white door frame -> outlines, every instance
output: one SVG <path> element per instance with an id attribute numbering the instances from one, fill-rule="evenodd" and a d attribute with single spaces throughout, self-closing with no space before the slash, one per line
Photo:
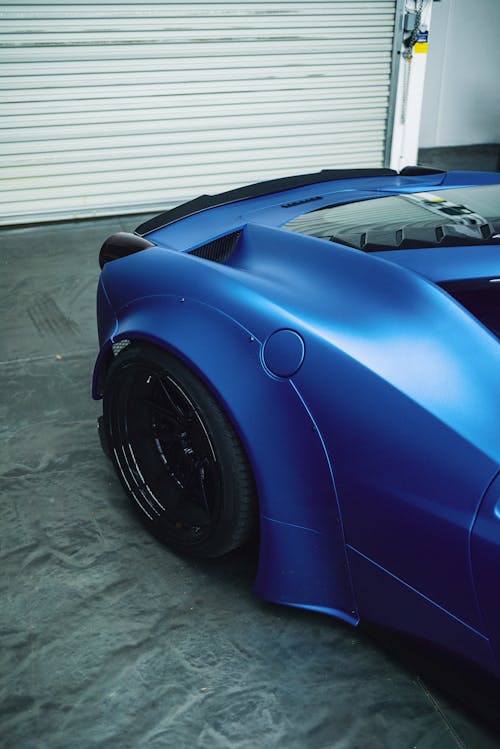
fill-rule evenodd
<path id="1" fill-rule="evenodd" d="M 423 0 L 420 23 L 420 33 L 411 50 L 404 43 L 410 36 L 410 32 L 404 30 L 404 20 L 408 13 L 415 18 L 415 12 L 421 4 L 422 0 L 398 0 L 396 11 L 396 22 L 392 74 L 392 83 L 387 134 L 386 165 L 398 171 L 409 165 L 416 165 L 418 160 L 418 148 L 425 76 L 432 7 L 432 0 Z"/>

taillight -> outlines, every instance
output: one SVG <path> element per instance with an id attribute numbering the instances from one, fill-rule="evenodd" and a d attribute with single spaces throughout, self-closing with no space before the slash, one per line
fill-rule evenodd
<path id="1" fill-rule="evenodd" d="M 101 248 L 99 255 L 99 262 L 101 269 L 108 262 L 139 252 L 155 245 L 151 242 L 144 238 L 135 234 L 126 232 L 119 232 L 107 238 Z"/>

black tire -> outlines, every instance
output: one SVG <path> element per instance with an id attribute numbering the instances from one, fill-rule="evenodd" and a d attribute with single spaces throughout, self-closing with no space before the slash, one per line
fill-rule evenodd
<path id="1" fill-rule="evenodd" d="M 144 344 L 130 344 L 112 362 L 106 380 L 104 392 L 104 429 L 116 470 L 126 492 L 150 529 L 176 551 L 199 557 L 220 556 L 240 546 L 249 539 L 255 526 L 256 502 L 253 477 L 246 455 L 231 423 L 212 394 L 193 372 L 169 352 Z"/>

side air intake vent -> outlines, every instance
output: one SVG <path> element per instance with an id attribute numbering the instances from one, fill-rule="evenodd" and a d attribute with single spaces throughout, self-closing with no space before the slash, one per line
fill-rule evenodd
<path id="1" fill-rule="evenodd" d="M 490 330 L 493 334 L 500 338 L 500 277 L 482 278 L 443 282 L 439 285 L 443 288 Z"/>
<path id="2" fill-rule="evenodd" d="M 223 264 L 227 262 L 235 249 L 241 234 L 241 230 L 228 234 L 193 250 L 189 254 L 214 262 Z"/>

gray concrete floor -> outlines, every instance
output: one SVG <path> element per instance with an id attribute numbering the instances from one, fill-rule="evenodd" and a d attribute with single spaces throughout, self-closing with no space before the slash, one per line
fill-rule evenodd
<path id="1" fill-rule="evenodd" d="M 446 170 L 458 169 L 471 170 L 500 171 L 500 144 L 477 144 L 479 145 L 446 147 L 424 148 L 420 149 L 418 163 L 423 165 Z"/>
<path id="2" fill-rule="evenodd" d="M 129 507 L 111 467 L 99 448 L 95 422 L 100 407 L 90 399 L 90 380 L 96 349 L 94 298 L 98 275 L 97 250 L 108 233 L 133 228 L 139 221 L 119 218 L 1 231 L 0 236 L 1 379 L 0 538 L 0 748 L 5 749 L 155 749 L 160 747 L 362 749 L 489 749 L 500 746 L 497 736 L 488 728 L 488 715 L 479 717 L 430 681 L 420 667 L 381 647 L 375 640 L 330 618 L 264 603 L 251 593 L 256 549 L 245 549 L 220 560 L 196 563 L 172 554 L 147 534 Z"/>

